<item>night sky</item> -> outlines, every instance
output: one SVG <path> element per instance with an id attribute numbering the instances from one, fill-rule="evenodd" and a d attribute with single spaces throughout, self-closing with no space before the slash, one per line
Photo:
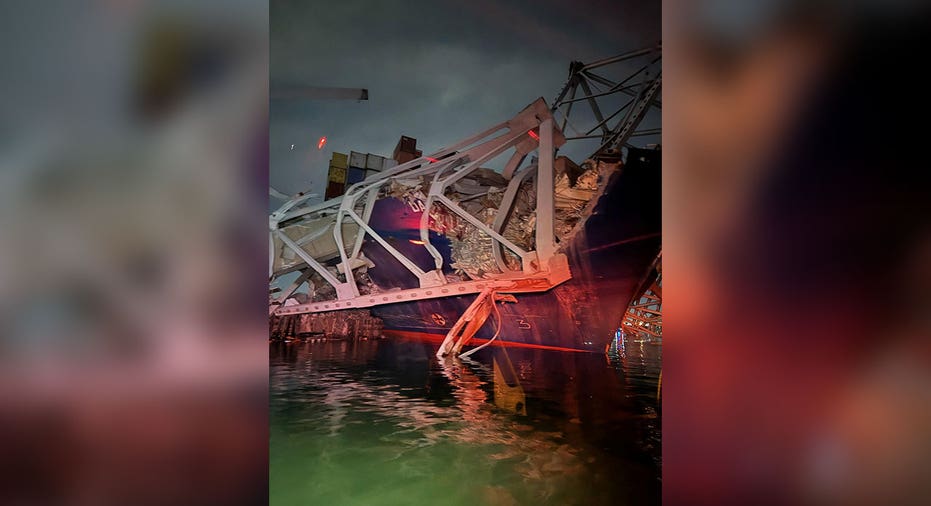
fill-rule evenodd
<path id="1" fill-rule="evenodd" d="M 570 60 L 590 61 L 653 44 L 661 40 L 661 2 L 625 1 L 558 2 L 553 0 L 511 1 L 472 0 L 460 2 L 343 0 L 338 2 L 274 1 L 270 2 L 270 84 L 368 88 L 370 101 L 334 100 L 273 100 L 270 105 L 271 185 L 289 195 L 302 191 L 324 194 L 328 161 L 332 152 L 362 151 L 390 156 L 400 135 L 414 136 L 425 154 L 453 143 L 509 117 L 540 96 L 551 102 L 566 80 Z M 317 142 L 324 134 L 329 140 L 323 150 L 317 150 Z"/>

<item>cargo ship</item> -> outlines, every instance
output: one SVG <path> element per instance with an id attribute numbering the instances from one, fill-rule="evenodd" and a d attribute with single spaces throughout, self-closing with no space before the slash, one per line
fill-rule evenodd
<path id="1" fill-rule="evenodd" d="M 628 143 L 646 111 L 657 99 L 660 81 L 658 74 L 642 80 L 618 126 L 605 132 L 599 149 L 578 163 L 557 152 L 569 140 L 553 114 L 567 99 L 571 85 L 578 86 L 584 71 L 605 62 L 571 65 L 569 82 L 551 107 L 540 97 L 511 118 L 458 143 L 425 156 L 405 136 L 398 142 L 392 165 L 378 161 L 362 178 L 347 184 L 345 194 L 311 206 L 306 195 L 294 198 L 271 215 L 270 274 L 272 281 L 287 275 L 298 277 L 270 299 L 270 316 L 295 319 L 310 327 L 314 318 L 347 319 L 361 312 L 381 319 L 383 334 L 434 340 L 441 344 L 440 354 L 461 352 L 493 340 L 503 345 L 599 352 L 614 339 L 629 305 L 640 297 L 658 275 L 661 250 L 661 152 L 659 147 L 634 147 Z M 493 170 L 494 159 L 505 160 L 503 166 Z M 656 55 L 648 50 L 628 57 Z M 337 191 L 328 187 L 328 198 Z"/>

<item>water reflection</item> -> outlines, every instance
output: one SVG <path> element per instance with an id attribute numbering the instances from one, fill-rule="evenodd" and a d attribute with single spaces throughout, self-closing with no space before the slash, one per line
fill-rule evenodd
<path id="1" fill-rule="evenodd" d="M 521 415 L 526 415 L 526 397 L 518 376 L 508 354 L 506 348 L 497 348 L 493 356 L 494 377 L 494 402 L 497 407 Z"/>
<path id="2" fill-rule="evenodd" d="M 609 361 L 626 379 L 630 387 L 631 393 L 636 396 L 648 412 L 660 406 L 656 399 L 659 395 L 658 386 L 662 362 L 662 338 L 648 335 L 625 334 L 619 331 L 614 342 L 607 356 Z"/>
<path id="3" fill-rule="evenodd" d="M 539 350 L 488 348 L 467 359 L 435 359 L 435 345 L 420 342 L 383 340 L 352 343 L 339 341 L 271 346 L 271 495 L 273 504 L 394 504 L 435 504 L 438 496 L 444 504 L 606 504 L 625 499 L 648 505 L 659 502 L 659 439 L 654 412 L 645 411 L 637 399 L 656 387 L 654 383 L 638 394 L 640 380 L 617 373 L 625 367 L 616 361 L 606 365 L 601 354 L 571 354 Z M 649 360 L 638 367 L 649 368 Z"/>

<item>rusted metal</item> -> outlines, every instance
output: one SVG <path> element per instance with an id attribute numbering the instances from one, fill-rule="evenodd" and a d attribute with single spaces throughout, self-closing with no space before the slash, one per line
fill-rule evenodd
<path id="1" fill-rule="evenodd" d="M 344 338 L 356 339 L 361 338 L 374 338 L 382 335 L 383 325 L 381 320 L 364 310 L 353 310 L 334 313 L 311 314 L 273 315 L 270 319 L 270 339 L 275 340 L 289 340 L 313 337 Z"/>
<path id="2" fill-rule="evenodd" d="M 463 347 L 468 344 L 485 322 L 498 302 L 511 302 L 516 304 L 517 300 L 511 295 L 498 295 L 493 288 L 486 288 L 479 295 L 448 332 L 436 355 L 439 359 L 447 355 L 459 356 Z M 496 324 L 500 326 L 500 321 Z"/>
<path id="3" fill-rule="evenodd" d="M 414 300 L 434 299 L 479 293 L 486 289 L 493 289 L 500 293 L 513 294 L 528 293 L 544 291 L 565 281 L 571 277 L 568 264 L 551 264 L 552 271 L 534 276 L 525 277 L 513 275 L 494 280 L 471 282 L 450 283 L 438 288 L 422 289 L 418 288 L 385 292 L 370 295 L 366 295 L 343 301 L 328 301 L 299 304 L 281 307 L 275 310 L 275 314 L 281 315 L 324 312 L 370 307 Z"/>
<path id="4" fill-rule="evenodd" d="M 662 284 L 661 265 L 657 263 L 656 274 L 648 288 L 644 290 L 643 294 L 631 303 L 625 312 L 622 324 L 623 330 L 629 334 L 645 334 L 655 337 L 662 337 Z"/>

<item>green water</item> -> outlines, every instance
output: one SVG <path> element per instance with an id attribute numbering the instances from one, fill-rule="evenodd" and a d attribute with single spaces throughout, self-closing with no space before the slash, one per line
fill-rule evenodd
<path id="1" fill-rule="evenodd" d="M 641 341 L 621 343 L 619 356 L 520 349 L 486 349 L 463 361 L 439 361 L 434 358 L 435 344 L 380 339 L 376 341 L 279 344 L 271 345 L 270 476 L 271 505 L 539 505 L 660 504 L 659 425 L 655 396 L 661 346 Z"/>

